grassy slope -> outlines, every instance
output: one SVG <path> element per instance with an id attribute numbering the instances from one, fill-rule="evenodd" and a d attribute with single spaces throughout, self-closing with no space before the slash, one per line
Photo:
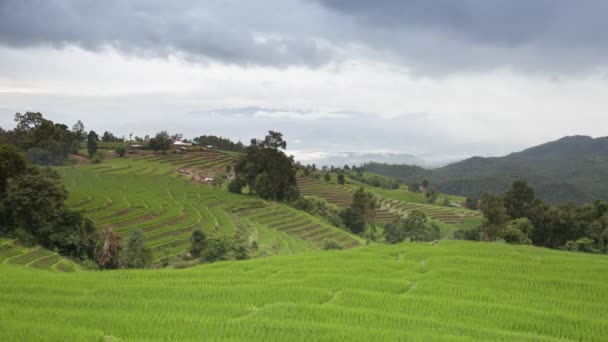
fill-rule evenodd
<path id="1" fill-rule="evenodd" d="M 530 247 L 466 242 L 444 241 L 438 245 L 409 243 L 393 246 L 377 245 L 350 250 L 212 264 L 183 270 L 154 270 L 56 273 L 0 264 L 0 341 L 28 340 L 125 340 L 200 340 L 204 339 L 273 340 L 439 340 L 604 340 L 608 333 L 608 259 L 604 256 L 577 254 Z"/>
<path id="2" fill-rule="evenodd" d="M 173 255 L 185 251 L 189 246 L 190 236 L 193 229 L 199 228 L 210 234 L 214 232 L 238 237 L 247 242 L 256 240 L 260 249 L 252 252 L 254 256 L 274 255 L 278 244 L 278 254 L 297 254 L 316 250 L 326 238 L 338 241 L 345 247 L 354 247 L 360 245 L 362 240 L 344 231 L 329 225 L 312 216 L 280 204 L 263 201 L 250 196 L 232 194 L 217 188 L 192 182 L 187 176 L 180 175 L 175 171 L 187 164 L 205 170 L 213 169 L 222 170 L 224 162 L 231 160 L 220 154 L 185 155 L 149 156 L 135 158 L 109 159 L 100 164 L 58 168 L 71 195 L 67 202 L 73 207 L 82 210 L 100 227 L 111 227 L 123 235 L 136 228 L 144 229 L 148 245 L 152 248 L 157 261 L 167 253 Z"/>
<path id="3" fill-rule="evenodd" d="M 376 223 L 385 223 L 390 222 L 399 216 L 406 216 L 410 211 L 415 209 L 423 212 L 440 227 L 442 237 L 447 238 L 451 237 L 454 231 L 459 228 L 468 229 L 478 226 L 481 222 L 481 214 L 477 211 L 468 210 L 461 207 L 450 207 L 427 204 L 424 194 L 411 192 L 404 188 L 392 190 L 379 188 L 348 178 L 346 185 L 340 185 L 336 183 L 336 174 L 331 174 L 332 178 L 329 183 L 309 177 L 298 177 L 298 183 L 303 195 L 320 197 L 340 207 L 347 207 L 352 200 L 352 193 L 361 187 L 375 195 L 379 201 L 381 208 L 378 212 L 380 219 Z M 466 199 L 462 197 L 447 195 L 441 195 L 437 203 L 443 202 L 444 197 L 455 203 L 462 203 Z M 365 177 L 383 177 L 366 171 Z"/>

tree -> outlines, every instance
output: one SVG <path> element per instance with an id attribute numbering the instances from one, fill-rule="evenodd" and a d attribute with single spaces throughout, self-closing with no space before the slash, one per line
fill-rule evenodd
<path id="1" fill-rule="evenodd" d="M 366 193 L 362 187 L 354 193 L 352 202 L 349 208 L 345 209 L 340 215 L 346 227 L 350 229 L 354 233 L 359 233 L 364 231 L 367 224 L 370 223 L 372 217 L 375 210 L 376 205 L 375 201 L 371 195 Z"/>
<path id="2" fill-rule="evenodd" d="M 408 189 L 410 192 L 419 193 L 421 192 L 420 188 L 420 184 L 416 183 L 412 183 L 408 185 Z"/>
<path id="3" fill-rule="evenodd" d="M 149 142 L 150 147 L 155 151 L 166 151 L 170 149 L 172 144 L 172 140 L 168 133 L 166 131 L 162 131 L 158 133 L 157 133 L 155 137 L 150 139 Z"/>
<path id="4" fill-rule="evenodd" d="M 199 229 L 195 229 L 192 233 L 191 240 L 191 244 L 190 253 L 193 258 L 200 258 L 202 254 L 205 250 L 207 246 L 207 240 L 206 236 L 203 231 Z"/>
<path id="5" fill-rule="evenodd" d="M 244 182 L 239 178 L 238 177 L 229 182 L 228 187 L 228 191 L 232 193 L 236 193 L 239 194 L 241 193 L 244 186 Z"/>
<path id="6" fill-rule="evenodd" d="M 436 201 L 439 195 L 439 193 L 433 188 L 427 188 L 425 195 L 426 198 L 428 203 L 434 204 Z"/>
<path id="7" fill-rule="evenodd" d="M 512 221 L 509 223 L 503 232 L 501 232 L 501 237 L 505 242 L 513 244 L 531 244 L 532 242 L 530 238 L 534 229 L 534 227 L 528 218 L 523 217 Z"/>
<path id="8" fill-rule="evenodd" d="M 122 250 L 121 239 L 119 235 L 110 228 L 105 228 L 99 232 L 99 236 L 97 240 L 98 241 L 95 253 L 95 260 L 98 266 L 102 269 L 116 269 L 121 267 L 122 263 L 120 258 L 120 254 Z"/>
<path id="9" fill-rule="evenodd" d="M 152 257 L 151 250 L 145 246 L 145 237 L 144 233 L 141 229 L 137 229 L 130 232 L 129 235 L 125 251 L 125 263 L 126 267 L 131 268 L 142 268 L 149 267 L 152 261 Z"/>
<path id="10" fill-rule="evenodd" d="M 243 181 L 243 184 L 249 187 L 250 192 L 265 199 L 280 201 L 285 200 L 291 200 L 296 198 L 300 195 L 297 190 L 296 177 L 297 170 L 292 156 L 287 157 L 284 152 L 280 150 L 286 148 L 286 144 L 282 139 L 281 133 L 270 131 L 268 136 L 263 140 L 252 139 L 251 144 L 246 150 L 246 154 L 238 160 L 235 166 L 236 177 Z"/>
<path id="11" fill-rule="evenodd" d="M 6 190 L 8 179 L 20 175 L 25 172 L 28 164 L 25 155 L 18 149 L 12 145 L 0 144 L 0 199 L 3 197 Z"/>
<path id="12" fill-rule="evenodd" d="M 504 198 L 499 195 L 494 195 L 489 193 L 485 193 L 481 196 L 479 207 L 484 217 L 484 221 L 481 228 L 481 239 L 487 241 L 493 241 L 500 237 L 507 224 L 510 219 L 504 206 Z"/>
<path id="13" fill-rule="evenodd" d="M 83 122 L 79 119 L 76 124 L 73 125 L 72 130 L 73 135 L 74 133 L 75 139 L 79 142 L 84 142 L 87 136 L 87 134 L 85 130 Z"/>
<path id="14" fill-rule="evenodd" d="M 504 204 L 508 215 L 514 219 L 516 219 L 528 216 L 529 212 L 536 204 L 534 191 L 524 180 L 517 180 L 513 182 L 511 189 L 506 192 L 504 198 Z"/>
<path id="15" fill-rule="evenodd" d="M 412 241 L 432 241 L 440 238 L 440 231 L 437 225 L 428 221 L 426 216 L 422 211 L 414 210 L 409 213 L 408 217 L 386 225 L 384 231 L 385 240 L 389 243 L 399 243 L 409 238 Z"/>
<path id="16" fill-rule="evenodd" d="M 208 240 L 207 246 L 202 255 L 203 260 L 207 262 L 212 262 L 220 260 L 227 260 L 227 255 L 230 250 L 230 244 L 226 237 L 213 237 Z"/>
<path id="17" fill-rule="evenodd" d="M 478 210 L 478 200 L 471 198 L 466 198 L 465 203 L 465 207 L 472 210 Z"/>
<path id="18" fill-rule="evenodd" d="M 325 183 L 326 182 L 330 182 L 331 178 L 330 174 L 327 171 L 324 176 Z"/>
<path id="19" fill-rule="evenodd" d="M 91 158 L 96 154 L 98 147 L 99 136 L 94 131 L 90 131 L 87 136 L 87 150 L 90 158 Z"/>
<path id="20" fill-rule="evenodd" d="M 426 179 L 424 179 L 422 183 L 423 188 L 428 189 L 428 188 L 430 184 L 430 182 Z"/>
<path id="21" fill-rule="evenodd" d="M 337 183 L 343 185 L 345 184 L 345 177 L 343 173 L 339 173 L 337 177 Z"/>
<path id="22" fill-rule="evenodd" d="M 116 148 L 115 151 L 121 158 L 125 155 L 127 150 L 126 149 L 124 146 L 120 146 Z"/>
<path id="23" fill-rule="evenodd" d="M 27 236 L 46 247 L 54 248 L 54 242 L 51 236 L 61 213 L 65 208 L 64 202 L 67 198 L 68 194 L 63 185 L 62 179 L 56 171 L 47 168 L 43 169 L 33 168 L 22 175 L 9 179 L 3 204 L 7 214 L 6 224 L 23 236 Z"/>

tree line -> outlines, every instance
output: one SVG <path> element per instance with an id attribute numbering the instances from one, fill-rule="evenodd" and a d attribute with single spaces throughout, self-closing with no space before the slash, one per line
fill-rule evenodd
<path id="1" fill-rule="evenodd" d="M 593 204 L 579 205 L 572 203 L 567 203 L 551 206 L 536 196 L 534 189 L 528 185 L 526 181 L 516 180 L 508 191 L 502 194 L 484 193 L 479 202 L 479 207 L 484 217 L 484 222 L 478 229 L 467 232 L 459 231 L 456 237 L 485 241 L 493 241 L 502 240 L 509 243 L 526 244 L 550 248 L 597 253 L 606 253 L 608 246 L 608 205 L 607 201 L 597 200 Z"/>

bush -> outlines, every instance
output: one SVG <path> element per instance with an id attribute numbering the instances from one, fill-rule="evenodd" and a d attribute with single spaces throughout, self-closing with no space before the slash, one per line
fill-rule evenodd
<path id="1" fill-rule="evenodd" d="M 131 268 L 145 268 L 150 266 L 152 260 L 152 256 L 151 252 L 149 248 L 145 246 L 145 237 L 144 233 L 140 228 L 130 232 L 127 242 L 125 253 L 125 263 L 126 267 Z"/>
<path id="2" fill-rule="evenodd" d="M 453 237 L 458 240 L 480 241 L 481 226 L 480 228 L 479 226 L 472 229 L 459 229 L 455 231 Z"/>
<path id="3" fill-rule="evenodd" d="M 342 250 L 343 248 L 339 243 L 334 240 L 324 240 L 322 246 L 321 245 L 322 250 Z"/>
<path id="4" fill-rule="evenodd" d="M 126 155 L 127 150 L 124 146 L 120 146 L 116 148 L 115 151 L 119 156 L 120 157 L 124 157 L 125 153 Z"/>
<path id="5" fill-rule="evenodd" d="M 206 262 L 213 262 L 221 260 L 227 260 L 227 255 L 230 249 L 230 245 L 228 240 L 224 237 L 215 237 L 209 239 L 208 242 L 207 247 L 204 251 L 202 256 L 202 260 Z"/>
<path id="6" fill-rule="evenodd" d="M 593 240 L 588 238 L 583 238 L 573 241 L 567 241 L 565 245 L 561 249 L 569 251 L 572 251 L 588 253 L 597 253 L 600 251 L 595 248 L 595 244 Z"/>
<path id="7" fill-rule="evenodd" d="M 228 191 L 232 193 L 236 193 L 239 194 L 241 193 L 244 186 L 244 183 L 238 178 L 234 178 L 228 185 Z"/>
<path id="8" fill-rule="evenodd" d="M 202 253 L 206 249 L 207 245 L 207 240 L 205 235 L 203 231 L 199 229 L 197 229 L 192 232 L 190 253 L 193 258 L 197 258 L 201 257 Z"/>
<path id="9" fill-rule="evenodd" d="M 248 250 L 248 248 L 246 244 L 242 242 L 237 242 L 239 243 L 235 243 L 232 249 L 233 256 L 235 260 L 242 260 L 249 259 Z"/>

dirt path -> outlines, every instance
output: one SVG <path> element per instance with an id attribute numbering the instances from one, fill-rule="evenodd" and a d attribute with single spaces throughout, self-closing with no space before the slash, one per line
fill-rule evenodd
<path id="1" fill-rule="evenodd" d="M 75 154 L 70 154 L 70 157 L 75 159 L 78 160 L 79 164 L 83 165 L 84 164 L 90 164 L 91 162 L 91 160 L 87 157 L 81 155 Z"/>

